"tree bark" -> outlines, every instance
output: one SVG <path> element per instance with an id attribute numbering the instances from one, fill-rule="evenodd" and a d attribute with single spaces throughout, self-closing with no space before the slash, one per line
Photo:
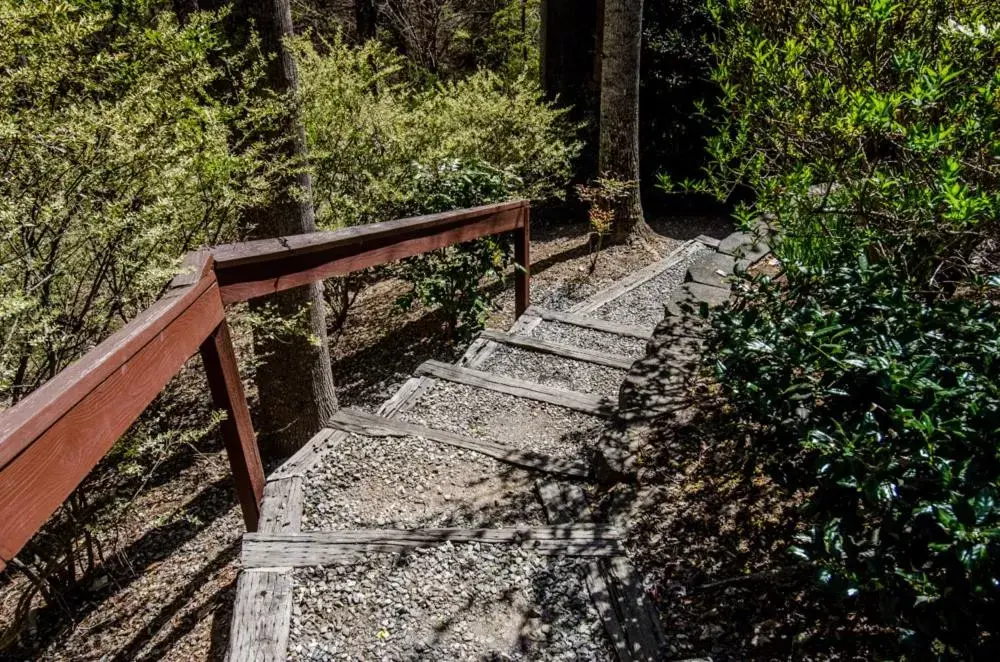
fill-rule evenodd
<path id="1" fill-rule="evenodd" d="M 307 286 L 285 291 L 251 303 L 251 308 L 288 319 L 307 309 L 306 333 L 274 335 L 264 328 L 255 334 L 254 345 L 258 360 L 257 383 L 259 398 L 258 428 L 263 456 L 284 457 L 296 451 L 321 429 L 337 409 L 326 329 L 323 284 L 319 282 Z M 293 34 L 289 0 L 244 0 L 247 15 L 252 19 L 259 35 L 262 51 L 270 60 L 267 66 L 265 83 L 279 95 L 294 93 L 299 85 L 296 63 L 282 40 Z M 280 185 L 281 192 L 270 206 L 250 211 L 247 218 L 252 238 L 263 238 L 311 232 L 316 230 L 311 194 L 311 178 L 307 172 L 289 175 Z M 295 112 L 288 114 L 277 131 L 283 139 L 278 156 L 293 159 L 304 157 L 306 153 L 304 126 Z"/>
<path id="2" fill-rule="evenodd" d="M 601 69 L 601 99 L 599 171 L 602 177 L 630 183 L 629 194 L 616 203 L 611 240 L 618 242 L 642 238 L 651 232 L 643 217 L 639 187 L 639 92 L 643 0 L 605 0 L 604 5 L 603 37 Z"/>
<path id="3" fill-rule="evenodd" d="M 377 31 L 377 9 L 375 4 L 375 0 L 355 0 L 355 16 L 357 37 L 358 43 L 363 43 L 376 37 Z"/>

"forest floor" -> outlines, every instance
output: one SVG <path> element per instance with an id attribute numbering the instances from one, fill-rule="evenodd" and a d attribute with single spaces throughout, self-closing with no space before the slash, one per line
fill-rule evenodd
<path id="1" fill-rule="evenodd" d="M 61 608 L 34 612 L 19 642 L 0 654 L 0 660 L 100 660 L 110 662 L 138 660 L 222 660 L 226 649 L 243 525 L 230 479 L 227 460 L 214 434 L 202 441 L 173 443 L 171 455 L 162 457 L 146 472 L 112 530 L 102 532 L 106 560 L 84 576 L 85 596 L 76 596 Z M 465 346 L 448 342 L 441 317 L 435 311 L 417 308 L 404 313 L 394 303 L 407 286 L 396 280 L 384 280 L 365 288 L 356 300 L 342 328 L 331 341 L 338 394 L 342 406 L 360 406 L 383 401 L 426 359 L 453 359 Z M 717 218 L 677 218 L 652 223 L 659 236 L 644 246 L 616 246 L 601 251 L 593 268 L 587 224 L 539 224 L 534 228 L 532 289 L 535 302 L 561 298 L 578 301 L 633 271 L 661 259 L 681 242 L 701 234 L 720 237 L 729 232 L 729 224 Z M 513 320 L 513 292 L 508 278 L 488 326 L 506 328 Z M 208 412 L 207 391 L 196 366 L 190 367 L 173 388 L 204 395 L 197 409 Z M 8 623 L 23 581 L 15 579 L 0 587 L 0 623 Z"/>

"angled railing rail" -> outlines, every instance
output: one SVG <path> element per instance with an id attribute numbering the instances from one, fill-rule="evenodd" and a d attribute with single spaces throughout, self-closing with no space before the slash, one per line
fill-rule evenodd
<path id="1" fill-rule="evenodd" d="M 185 270 L 172 281 L 163 297 L 99 345 L 14 406 L 0 413 L 0 571 L 4 568 L 76 488 L 194 353 L 202 356 L 214 405 L 227 413 L 222 432 L 247 530 L 256 531 L 265 479 L 226 320 L 225 305 L 254 298 L 494 234 L 515 232 L 515 282 L 516 313 L 519 317 L 529 305 L 530 257 L 530 207 L 526 201 L 515 201 L 346 229 L 218 246 L 189 254 L 184 260 Z"/>

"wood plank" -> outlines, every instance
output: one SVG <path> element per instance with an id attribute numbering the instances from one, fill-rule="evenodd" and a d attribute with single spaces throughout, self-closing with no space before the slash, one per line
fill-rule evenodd
<path id="1" fill-rule="evenodd" d="M 178 311 L 173 308 L 161 309 L 155 320 L 143 321 L 141 331 L 134 328 L 99 353 L 100 365 L 94 366 L 95 355 L 88 354 L 83 361 L 91 367 L 69 373 L 80 377 L 80 382 L 65 385 L 64 378 L 56 377 L 64 388 L 56 393 L 44 392 L 41 402 L 43 412 L 36 418 L 15 416 L 22 424 L 5 427 L 4 434 L 12 434 L 13 444 L 24 448 L 0 470 L 0 519 L 4 524 L 0 531 L 0 558 L 10 560 L 95 466 L 223 319 L 224 313 L 218 288 L 213 282 L 191 301 L 187 294 L 174 301 L 188 304 Z M 106 373 L 110 361 L 119 366 L 96 385 L 92 383 L 93 375 Z M 49 420 L 55 411 L 62 412 L 48 428 L 38 432 L 40 420 Z M 35 402 L 30 396 L 15 408 Z"/>
<path id="2" fill-rule="evenodd" d="M 621 662 L 657 662 L 662 659 L 665 652 L 665 641 L 657 612 L 626 557 L 621 556 L 610 559 L 603 559 L 592 562 L 588 570 L 587 583 L 593 600 L 605 624 L 606 629 L 613 642 Z"/>
<path id="3" fill-rule="evenodd" d="M 693 240 L 689 240 L 673 251 L 665 258 L 633 273 L 629 276 L 615 283 L 584 301 L 569 308 L 569 313 L 584 314 L 593 312 L 610 302 L 638 287 L 662 273 L 667 269 L 681 263 L 700 243 Z"/>
<path id="4" fill-rule="evenodd" d="M 546 321 L 554 321 L 583 328 L 587 328 L 612 334 L 647 340 L 652 337 L 653 329 L 619 324 L 602 320 L 591 316 L 555 311 L 537 307 L 531 307 L 526 314 L 537 316 Z"/>
<path id="5" fill-rule="evenodd" d="M 483 364 L 501 347 L 499 343 L 477 338 L 456 365 L 476 369 Z M 525 314 L 518 318 L 508 331 L 510 335 L 527 336 L 536 328 L 543 321 L 538 317 Z"/>
<path id="6" fill-rule="evenodd" d="M 504 376 L 451 365 L 436 361 L 427 361 L 418 368 L 419 373 L 458 383 L 552 404 L 594 415 L 605 417 L 614 416 L 615 404 L 608 399 L 595 395 L 575 392 L 516 379 Z"/>
<path id="7" fill-rule="evenodd" d="M 579 361 L 625 370 L 629 370 L 636 359 L 545 340 L 526 336 L 517 336 L 494 330 L 487 329 L 481 332 L 480 336 L 491 341 Z"/>
<path id="8" fill-rule="evenodd" d="M 504 462 L 532 470 L 584 479 L 588 478 L 590 470 L 588 462 L 578 459 L 562 459 L 543 454 L 515 449 L 497 444 L 401 421 L 350 410 L 339 410 L 329 424 L 343 431 L 366 436 L 411 436 L 435 441 L 482 454 Z"/>
<path id="9" fill-rule="evenodd" d="M 257 443 L 249 412 L 227 323 L 224 319 L 201 346 L 200 351 L 215 407 L 226 412 L 226 418 L 221 424 L 221 431 L 247 531 L 256 531 L 258 527 L 265 480 Z"/>
<path id="10" fill-rule="evenodd" d="M 260 525 L 257 531 L 271 534 L 295 532 L 301 530 L 301 523 L 303 504 L 303 479 L 300 475 L 273 481 L 266 484 L 262 500 Z"/>
<path id="11" fill-rule="evenodd" d="M 530 305 L 530 279 L 531 269 L 530 246 L 530 210 L 525 210 L 525 217 L 521 226 L 515 234 L 514 250 L 515 248 L 515 317 L 520 317 Z"/>
<path id="12" fill-rule="evenodd" d="M 226 270 L 239 266 L 271 261 L 280 256 L 302 256 L 336 247 L 357 246 L 377 240 L 396 237 L 417 231 L 438 231 L 441 227 L 488 217 L 504 212 L 525 209 L 529 203 L 523 199 L 506 202 L 382 222 L 330 231 L 309 233 L 220 245 L 213 248 L 212 253 L 218 270 Z"/>
<path id="13" fill-rule="evenodd" d="M 287 460 L 267 478 L 268 481 L 279 480 L 295 476 L 304 476 L 309 469 L 318 461 L 320 455 L 344 439 L 344 433 L 328 427 L 321 430 L 291 457 Z"/>
<path id="14" fill-rule="evenodd" d="M 215 283 L 210 275 L 191 287 L 174 289 L 75 362 L 13 406 L 0 413 L 0 468 L 5 466 L 102 383 L 118 372 L 141 351 L 156 340 L 165 328 L 187 312 Z"/>
<path id="15" fill-rule="evenodd" d="M 227 662 L 285 662 L 289 633 L 293 594 L 293 578 L 290 570 L 260 570 L 250 569 L 241 571 L 238 582 L 229 643 L 226 658 Z"/>
<path id="16" fill-rule="evenodd" d="M 226 304 L 243 301 L 374 266 L 388 263 L 479 238 L 521 228 L 527 216 L 527 203 L 491 206 L 447 217 L 446 222 L 427 225 L 421 222 L 401 226 L 403 230 L 393 233 L 367 232 L 375 227 L 350 228 L 332 233 L 316 233 L 327 235 L 325 240 L 309 244 L 309 235 L 299 235 L 307 239 L 296 241 L 294 236 L 262 242 L 279 242 L 270 249 L 260 249 L 253 253 L 242 253 L 241 257 L 225 258 L 227 251 L 216 252 L 216 271 Z"/>
<path id="17" fill-rule="evenodd" d="M 281 534 L 248 533 L 244 536 L 242 562 L 245 567 L 305 567 L 353 561 L 362 554 L 379 553 L 403 553 L 416 548 L 452 543 L 474 543 L 522 546 L 543 555 L 556 555 L 610 557 L 625 553 L 617 529 L 606 525 L 584 524 L 558 526 L 510 528 L 506 529 L 464 529 L 458 528 L 406 530 L 393 529 L 377 530 L 350 530 Z"/>

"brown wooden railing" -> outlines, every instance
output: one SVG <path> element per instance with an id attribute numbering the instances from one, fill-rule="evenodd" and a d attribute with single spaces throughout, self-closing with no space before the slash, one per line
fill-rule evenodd
<path id="1" fill-rule="evenodd" d="M 516 271 L 516 312 L 519 317 L 529 305 L 530 253 L 530 209 L 527 202 L 518 201 L 333 231 L 225 245 L 188 254 L 183 273 L 174 279 L 165 295 L 124 327 L 10 409 L 0 412 L 0 571 L 8 563 L 113 446 L 191 356 L 201 353 L 215 406 L 227 413 L 222 432 L 247 530 L 256 531 L 265 479 L 225 316 L 226 304 L 250 299 L 493 234 L 515 231 L 515 261 L 522 267 Z"/>

